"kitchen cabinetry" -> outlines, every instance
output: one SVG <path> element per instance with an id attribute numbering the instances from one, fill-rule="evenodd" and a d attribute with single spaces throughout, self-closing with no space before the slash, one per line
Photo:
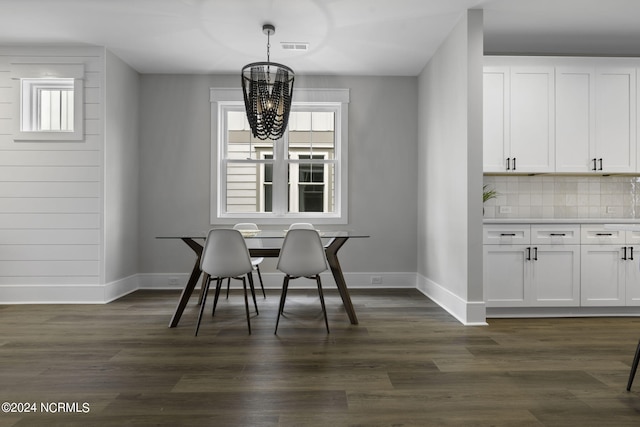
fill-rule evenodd
<path id="1" fill-rule="evenodd" d="M 484 129 L 483 133 L 484 147 L 484 172 L 553 172 L 555 168 L 555 138 L 554 71 L 553 67 L 485 67 L 484 72 L 484 94 L 483 99 Z"/>
<path id="2" fill-rule="evenodd" d="M 622 229 L 608 229 L 602 226 L 583 226 L 581 236 L 582 243 L 581 250 L 581 272 L 582 276 L 581 291 L 581 306 L 611 306 L 640 305 L 640 231 L 626 231 Z"/>
<path id="3" fill-rule="evenodd" d="M 635 70 L 630 68 L 587 67 L 556 67 L 555 73 L 556 85 L 555 95 L 556 127 L 556 172 L 586 173 L 590 172 L 605 173 L 628 173 L 636 171 L 636 103 Z"/>
<path id="4" fill-rule="evenodd" d="M 488 307 L 521 307 L 578 306 L 580 302 L 580 234 L 578 225 L 486 225 L 484 229 L 484 279 L 485 300 Z"/>
<path id="5" fill-rule="evenodd" d="M 637 105 L 636 68 L 640 69 L 640 61 L 636 59 L 609 58 L 514 57 L 487 57 L 484 72 L 484 122 L 483 126 L 484 148 L 484 173 L 640 173 L 637 127 L 639 113 Z"/>

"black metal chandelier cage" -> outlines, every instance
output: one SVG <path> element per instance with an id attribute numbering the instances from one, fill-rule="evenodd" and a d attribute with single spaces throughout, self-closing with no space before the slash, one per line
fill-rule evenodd
<path id="1" fill-rule="evenodd" d="M 268 36 L 267 47 L 267 61 L 250 63 L 242 68 L 242 87 L 246 113 L 253 136 L 261 140 L 271 139 L 276 140 L 282 137 L 287 127 L 292 99 L 295 74 L 291 68 L 281 64 L 270 62 L 270 35 L 275 34 L 275 26 L 266 23 L 263 27 L 263 32 Z"/>

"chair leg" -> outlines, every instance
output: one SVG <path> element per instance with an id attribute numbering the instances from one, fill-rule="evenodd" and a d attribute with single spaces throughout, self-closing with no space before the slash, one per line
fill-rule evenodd
<path id="1" fill-rule="evenodd" d="M 217 279 L 216 280 L 216 290 L 214 299 L 214 303 L 212 311 L 212 317 L 214 316 L 216 307 L 217 307 L 217 303 L 218 301 L 221 288 L 222 282 L 223 279 L 219 278 Z"/>
<path id="2" fill-rule="evenodd" d="M 253 277 L 252 273 L 248 273 L 247 275 L 249 282 L 251 292 L 254 304 L 255 310 L 256 310 L 256 314 L 259 315 L 256 298 L 255 294 L 255 290 L 254 286 Z"/>
<path id="3" fill-rule="evenodd" d="M 230 287 L 231 278 L 229 278 L 227 280 L 227 284 L 226 297 L 228 300 Z"/>
<path id="4" fill-rule="evenodd" d="M 257 265 L 256 268 L 258 275 L 261 288 L 263 293 L 263 297 L 266 298 L 265 287 L 264 289 L 263 280 L 261 275 L 261 271 L 259 265 Z"/>
<path id="5" fill-rule="evenodd" d="M 245 308 L 249 334 L 251 334 L 250 316 L 249 311 L 248 299 L 246 281 L 244 277 L 243 276 L 242 280 L 244 292 Z"/>
<path id="6" fill-rule="evenodd" d="M 283 312 L 285 301 L 289 283 L 290 277 L 289 275 L 286 275 L 283 282 L 283 286 L 280 301 L 275 329 L 274 334 L 277 334 L 277 331 L 280 317 Z"/>
<path id="7" fill-rule="evenodd" d="M 195 332 L 195 336 L 199 335 L 198 334 L 200 324 L 206 301 L 207 293 L 210 285 L 211 277 L 207 275 L 207 279 L 204 285 L 204 287 L 202 297 L 203 297 L 200 308 L 196 327 Z"/>
<path id="8" fill-rule="evenodd" d="M 324 316 L 327 333 L 330 333 L 329 328 L 327 314 L 326 309 L 321 282 L 320 275 L 316 275 L 316 279 L 317 283 L 319 296 Z"/>
<path id="9" fill-rule="evenodd" d="M 630 391 L 638 366 L 640 359 L 640 341 L 639 341 L 633 361 L 627 386 L 627 391 Z"/>

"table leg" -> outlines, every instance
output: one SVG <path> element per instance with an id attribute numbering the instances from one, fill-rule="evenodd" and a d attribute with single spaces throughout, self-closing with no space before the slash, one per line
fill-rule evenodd
<path id="1" fill-rule="evenodd" d="M 182 292 L 180 299 L 169 325 L 170 328 L 176 327 L 187 304 L 202 272 L 200 269 L 200 264 L 203 246 L 196 242 L 190 238 L 181 238 L 196 254 L 197 258 L 188 281 Z"/>
<path id="2" fill-rule="evenodd" d="M 352 324 L 358 324 L 357 318 L 343 274 L 340 264 L 337 257 L 337 252 L 344 244 L 349 239 L 346 237 L 335 237 L 327 247 L 326 250 L 327 259 L 341 297 L 346 311 Z"/>

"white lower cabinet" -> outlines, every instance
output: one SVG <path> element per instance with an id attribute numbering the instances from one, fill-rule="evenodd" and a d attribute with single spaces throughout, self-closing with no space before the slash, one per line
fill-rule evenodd
<path id="1" fill-rule="evenodd" d="M 635 306 L 640 305 L 640 247 L 637 232 L 621 230 L 608 230 L 600 226 L 582 226 L 581 272 L 582 276 L 581 293 L 581 306 Z"/>
<path id="2" fill-rule="evenodd" d="M 484 286 L 486 307 L 568 307 L 580 305 L 580 230 L 578 225 L 509 225 L 485 225 L 484 240 Z"/>

